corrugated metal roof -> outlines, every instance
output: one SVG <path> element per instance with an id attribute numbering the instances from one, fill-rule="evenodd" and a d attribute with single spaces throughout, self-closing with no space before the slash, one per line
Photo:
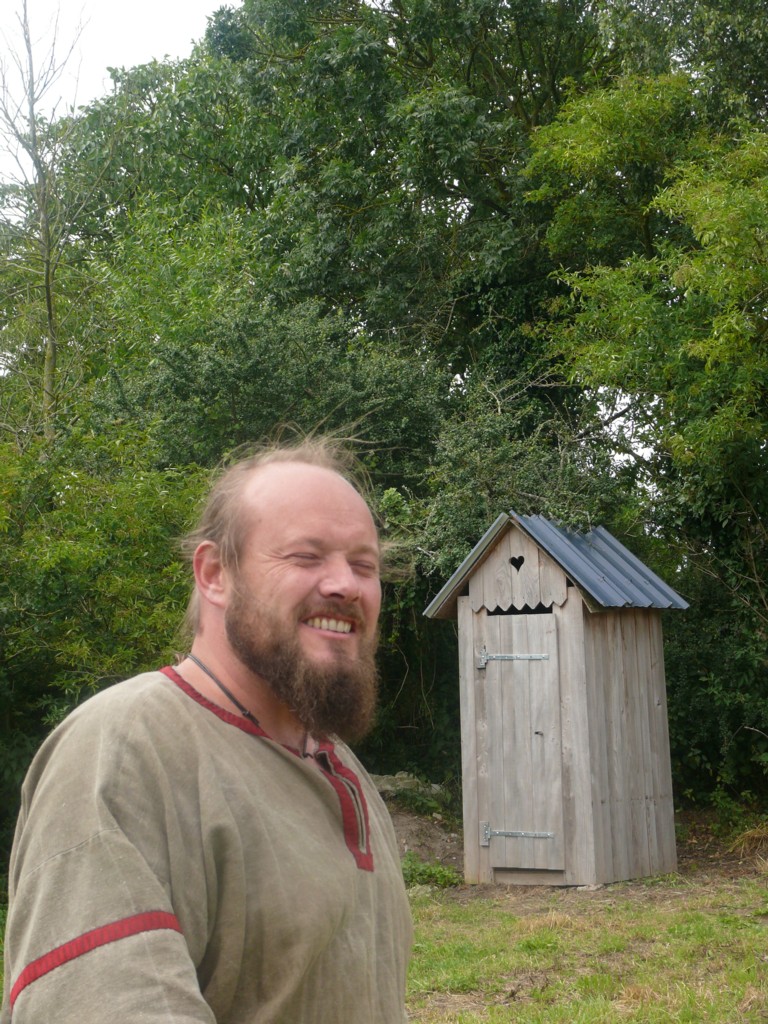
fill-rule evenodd
<path id="1" fill-rule="evenodd" d="M 441 618 L 454 617 L 456 600 L 465 589 L 468 579 L 504 530 L 512 523 L 516 523 L 545 551 L 559 564 L 565 573 L 597 603 L 604 607 L 629 607 L 671 609 L 687 609 L 688 603 L 617 540 L 604 527 L 598 527 L 585 534 L 559 526 L 539 515 L 529 516 L 518 515 L 512 511 L 498 518 L 424 611 L 427 617 Z"/>
<path id="2" fill-rule="evenodd" d="M 557 526 L 542 516 L 523 516 L 510 512 L 510 519 L 520 525 L 549 554 L 557 561 L 568 575 L 600 604 L 606 607 L 674 608 L 685 609 L 688 603 L 605 529 L 598 527 L 585 534 Z"/>

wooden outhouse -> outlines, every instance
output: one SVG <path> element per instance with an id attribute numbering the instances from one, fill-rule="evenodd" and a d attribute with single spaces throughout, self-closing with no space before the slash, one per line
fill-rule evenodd
<path id="1" fill-rule="evenodd" d="M 660 609 L 688 607 L 687 603 L 601 526 L 584 535 L 559 527 L 543 517 L 508 514 L 500 516 L 426 609 L 429 618 L 458 618 L 459 630 L 465 880 L 517 884 L 590 885 L 671 872 L 677 867 Z"/>

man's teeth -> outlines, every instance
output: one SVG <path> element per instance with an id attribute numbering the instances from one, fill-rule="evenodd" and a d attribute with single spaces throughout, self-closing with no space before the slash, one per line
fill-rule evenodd
<path id="1" fill-rule="evenodd" d="M 352 628 L 351 622 L 331 618 L 317 617 L 306 620 L 310 627 L 342 633 L 350 633 Z"/>

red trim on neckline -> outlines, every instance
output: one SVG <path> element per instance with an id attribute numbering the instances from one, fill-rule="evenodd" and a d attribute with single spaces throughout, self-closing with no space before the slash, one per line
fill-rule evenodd
<path id="1" fill-rule="evenodd" d="M 248 733 L 265 738 L 272 739 L 263 729 L 241 715 L 236 714 L 225 709 L 210 700 L 198 691 L 171 666 L 165 666 L 159 670 L 184 692 L 189 697 L 224 721 Z M 285 748 L 291 750 L 294 748 L 287 747 Z"/>
<path id="2" fill-rule="evenodd" d="M 318 746 L 318 753 L 327 756 L 331 771 L 323 767 L 322 762 L 318 760 L 318 768 L 337 793 L 341 809 L 345 842 L 360 870 L 374 871 L 373 856 L 370 847 L 368 807 L 363 789 L 355 772 L 343 764 L 335 750 L 333 743 L 325 739 Z M 226 723 L 233 725 L 245 732 L 277 743 L 266 731 L 242 716 L 230 712 L 211 701 L 194 688 L 170 665 L 159 670 L 187 695 Z M 298 749 L 282 744 L 277 744 L 300 759 L 302 755 Z M 359 804 L 360 814 L 355 806 L 355 799 Z"/>
<path id="3" fill-rule="evenodd" d="M 367 801 L 358 777 L 354 771 L 345 766 L 332 747 L 324 751 L 334 772 L 329 772 L 320 765 L 320 769 L 333 786 L 339 798 L 343 820 L 346 845 L 352 854 L 358 867 L 362 870 L 373 872 L 374 868 L 373 854 L 370 845 L 370 831 Z"/>
<path id="4" fill-rule="evenodd" d="M 11 1009 L 22 991 L 32 983 L 58 967 L 95 949 L 118 940 L 141 933 L 158 930 L 172 930 L 181 933 L 181 928 L 177 916 L 171 913 L 162 911 L 151 911 L 134 915 L 91 930 L 55 948 L 27 965 L 21 972 L 11 990 L 10 997 Z"/>

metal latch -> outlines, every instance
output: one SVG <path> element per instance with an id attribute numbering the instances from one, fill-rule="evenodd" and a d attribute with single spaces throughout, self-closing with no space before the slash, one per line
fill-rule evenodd
<path id="1" fill-rule="evenodd" d="M 480 846 L 489 846 L 492 837 L 507 837 L 537 839 L 549 839 L 554 838 L 554 832 L 512 831 L 492 830 L 489 822 L 480 822 Z"/>
<path id="2" fill-rule="evenodd" d="M 489 654 L 484 646 L 479 653 L 476 664 L 477 669 L 485 669 L 489 661 L 530 661 L 549 660 L 549 654 Z"/>

